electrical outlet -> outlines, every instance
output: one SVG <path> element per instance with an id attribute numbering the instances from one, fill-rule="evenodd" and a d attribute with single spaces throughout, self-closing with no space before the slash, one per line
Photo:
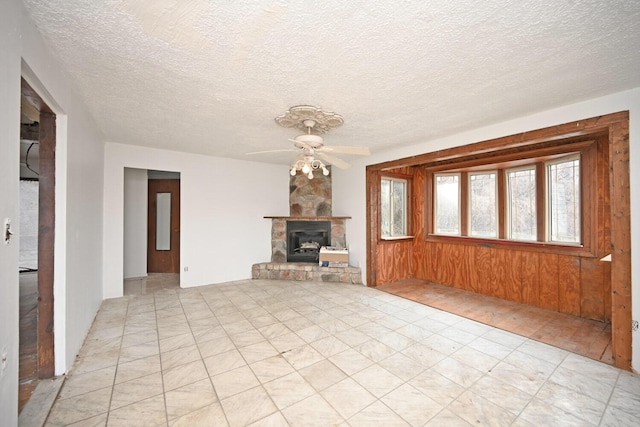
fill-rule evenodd
<path id="1" fill-rule="evenodd" d="M 639 322 L 636 320 L 632 320 L 632 330 L 634 331 L 638 331 L 639 327 Z"/>

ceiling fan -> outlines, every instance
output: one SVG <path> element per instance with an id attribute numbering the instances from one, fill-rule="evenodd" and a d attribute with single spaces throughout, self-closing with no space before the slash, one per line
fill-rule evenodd
<path id="1" fill-rule="evenodd" d="M 307 132 L 288 140 L 294 143 L 295 148 L 254 152 L 246 154 L 256 154 L 276 152 L 299 151 L 298 155 L 291 164 L 290 175 L 295 176 L 299 170 L 311 180 L 313 176 L 313 171 L 320 169 L 325 176 L 329 174 L 329 170 L 322 160 L 341 169 L 346 169 L 350 167 L 349 163 L 333 155 L 334 154 L 371 155 L 368 147 L 344 146 L 333 146 L 325 145 L 323 139 L 319 134 L 324 133 L 333 128 L 341 126 L 343 122 L 342 117 L 334 113 L 329 113 L 315 107 L 303 105 L 290 108 L 286 113 L 275 118 L 278 124 L 284 127 L 294 127 Z"/>

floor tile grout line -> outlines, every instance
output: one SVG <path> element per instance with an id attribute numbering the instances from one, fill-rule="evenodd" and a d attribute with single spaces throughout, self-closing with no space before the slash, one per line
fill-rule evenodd
<path id="1" fill-rule="evenodd" d="M 169 421 L 167 403 L 167 396 L 166 398 L 167 391 L 165 387 L 164 373 L 162 355 L 160 344 L 160 327 L 158 321 L 156 291 L 153 292 L 154 316 L 156 324 L 155 331 L 156 329 L 158 352 L 158 356 L 160 367 L 160 373 L 163 395 L 164 410 L 165 420 L 166 425 L 168 426 Z"/>

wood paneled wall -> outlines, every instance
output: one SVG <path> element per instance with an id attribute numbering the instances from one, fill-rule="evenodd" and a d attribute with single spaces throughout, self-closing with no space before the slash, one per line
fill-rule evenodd
<path id="1" fill-rule="evenodd" d="M 515 250 L 460 244 L 451 244 L 436 242 L 416 242 L 416 278 L 450 286 L 503 299 L 601 321 L 610 321 L 611 315 L 610 306 L 605 306 L 605 296 L 610 289 L 609 264 L 592 258 Z"/>
<path id="2" fill-rule="evenodd" d="M 425 280 L 507 300 L 605 322 L 611 322 L 611 299 L 610 264 L 598 259 L 610 252 L 610 223 L 608 158 L 609 154 L 607 135 L 601 134 L 597 136 L 596 187 L 595 191 L 588 185 L 583 194 L 595 196 L 597 207 L 584 216 L 591 224 L 589 228 L 597 234 L 591 253 L 567 254 L 566 250 L 549 247 L 542 250 L 538 247 L 528 250 L 519 246 L 515 248 L 500 243 L 484 242 L 473 239 L 443 239 L 436 241 L 428 237 L 432 193 L 425 166 L 402 167 L 385 170 L 381 175 L 404 174 L 412 177 L 411 195 L 411 217 L 413 240 L 387 241 L 378 240 L 375 246 L 375 276 L 377 284 L 394 282 L 410 278 Z"/>

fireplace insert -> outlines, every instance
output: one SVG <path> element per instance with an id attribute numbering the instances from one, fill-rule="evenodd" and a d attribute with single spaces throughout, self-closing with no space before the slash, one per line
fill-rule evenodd
<path id="1" fill-rule="evenodd" d="M 331 221 L 287 221 L 287 262 L 318 262 L 318 255 L 321 246 L 331 246 Z"/>

